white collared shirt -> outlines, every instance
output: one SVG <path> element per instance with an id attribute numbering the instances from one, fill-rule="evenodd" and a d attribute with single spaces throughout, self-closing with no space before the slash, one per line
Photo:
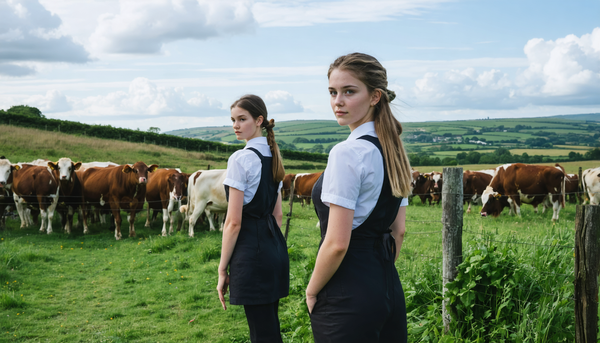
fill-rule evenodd
<path id="1" fill-rule="evenodd" d="M 261 161 L 256 153 L 248 149 L 251 147 L 259 151 L 265 157 L 272 157 L 270 146 L 268 145 L 266 137 L 257 137 L 248 141 L 244 149 L 234 152 L 230 157 L 227 164 L 227 168 L 226 177 L 223 184 L 244 192 L 244 200 L 243 205 L 250 203 L 255 195 L 260 183 L 262 167 Z M 279 190 L 280 192 L 282 185 L 280 181 Z"/>
<path id="2" fill-rule="evenodd" d="M 382 188 L 384 173 L 382 154 L 374 144 L 366 140 L 357 138 L 366 135 L 377 137 L 374 122 L 367 122 L 352 131 L 347 140 L 336 145 L 330 152 L 323 182 L 321 200 L 326 205 L 334 204 L 346 208 L 354 210 L 353 229 L 357 228 L 369 217 L 377 202 Z M 408 206 L 408 200 L 404 197 L 400 206 Z"/>

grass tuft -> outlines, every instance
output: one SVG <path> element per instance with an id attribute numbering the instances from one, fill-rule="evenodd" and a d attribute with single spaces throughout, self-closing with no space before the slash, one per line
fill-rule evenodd
<path id="1" fill-rule="evenodd" d="M 16 298 L 14 294 L 9 294 L 5 292 L 1 292 L 3 293 L 0 293 L 0 308 L 4 309 L 5 310 L 15 308 L 23 308 L 26 306 L 25 302 L 18 298 Z"/>

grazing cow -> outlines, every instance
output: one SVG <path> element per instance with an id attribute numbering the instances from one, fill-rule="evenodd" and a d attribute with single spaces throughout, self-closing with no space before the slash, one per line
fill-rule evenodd
<path id="1" fill-rule="evenodd" d="M 561 170 L 566 175 L 565 180 L 565 196 L 568 196 L 569 200 L 571 203 L 579 201 L 580 204 L 583 201 L 582 196 L 579 190 L 579 176 L 576 174 L 567 174 L 564 169 L 560 164 L 556 163 L 555 167 Z"/>
<path id="2" fill-rule="evenodd" d="M 440 203 L 442 197 L 443 179 L 443 174 L 438 172 L 433 171 L 431 174 L 431 178 L 430 191 L 433 203 L 438 204 Z"/>
<path id="3" fill-rule="evenodd" d="M 52 171 L 55 178 L 59 180 L 59 192 L 58 211 L 62 217 L 62 222 L 65 232 L 70 234 L 72 226 L 74 210 L 80 206 L 82 201 L 82 191 L 81 184 L 77 175 L 76 172 L 81 166 L 81 162 L 73 163 L 70 158 L 62 158 L 57 162 L 48 162 L 47 164 Z"/>
<path id="4" fill-rule="evenodd" d="M 145 226 L 150 228 L 150 210 L 153 209 L 152 222 L 161 210 L 163 219 L 162 236 L 167 236 L 166 223 L 170 220 L 169 234 L 173 234 L 173 228 L 174 216 L 173 211 L 177 211 L 182 206 L 181 202 L 184 191 L 184 187 L 187 182 L 186 177 L 176 169 L 158 169 L 148 175 L 148 182 L 146 186 L 146 202 L 148 203 L 147 212 L 147 218 Z"/>
<path id="5" fill-rule="evenodd" d="M 532 204 L 535 206 L 543 202 L 545 197 L 549 196 L 553 206 L 553 213 L 552 220 L 555 221 L 559 219 L 560 206 L 564 207 L 564 182 L 565 174 L 556 168 L 548 166 L 529 165 L 517 163 L 515 164 L 500 166 L 496 168 L 496 174 L 482 195 L 483 207 L 481 211 L 481 216 L 491 215 L 497 217 L 501 212 L 504 206 L 500 200 L 504 196 L 515 213 L 520 216 L 520 207 L 522 203 Z"/>
<path id="6" fill-rule="evenodd" d="M 315 184 L 318 179 L 323 173 L 323 171 L 316 173 L 310 173 L 296 174 L 294 181 L 294 195 L 300 198 L 301 204 L 303 207 L 305 202 L 310 206 L 312 190 Z"/>
<path id="7" fill-rule="evenodd" d="M 50 161 L 47 166 L 36 166 L 28 164 L 23 164 L 21 168 L 13 170 L 13 198 L 21 220 L 21 229 L 30 224 L 24 205 L 27 205 L 39 208 L 41 216 L 41 221 L 40 232 L 52 233 L 52 222 L 55 210 L 58 204 L 59 196 L 59 182 L 53 172 Z"/>
<path id="8" fill-rule="evenodd" d="M 591 205 L 600 205 L 600 167 L 596 167 L 598 168 L 594 168 L 586 169 L 582 174 L 582 182 L 584 190 L 588 194 Z"/>
<path id="9" fill-rule="evenodd" d="M 11 190 L 13 182 L 13 171 L 17 170 L 21 167 L 17 165 L 12 165 L 8 159 L 2 158 L 4 159 L 0 159 L 0 227 L 4 227 L 4 215 L 5 209 L 9 206 L 14 206 L 14 202 L 12 190 Z"/>
<path id="10" fill-rule="evenodd" d="M 185 214 L 189 221 L 189 236 L 194 237 L 194 225 L 203 212 L 208 219 L 211 231 L 215 230 L 212 213 L 226 213 L 228 204 L 223 183 L 226 176 L 226 169 L 216 169 L 214 170 L 202 170 L 192 173 L 189 178 L 188 187 L 188 204 L 181 206 L 180 211 Z"/>
<path id="11" fill-rule="evenodd" d="M 144 204 L 146 192 L 146 185 L 149 173 L 153 172 L 159 167 L 155 164 L 148 166 L 143 162 L 137 162 L 132 165 L 127 164 L 113 167 L 108 167 L 104 168 L 94 167 L 89 168 L 78 174 L 83 190 L 83 199 L 82 204 L 83 214 L 84 232 L 88 232 L 87 215 L 86 208 L 88 204 L 105 209 L 110 209 L 114 217 L 115 227 L 115 237 L 118 241 L 122 238 L 121 231 L 121 220 L 120 209 L 128 210 L 129 232 L 129 237 L 135 237 L 135 230 L 134 223 L 136 213 L 142 209 Z"/>
<path id="12" fill-rule="evenodd" d="M 468 203 L 467 213 L 471 213 L 471 204 L 479 199 L 488 185 L 489 185 L 492 179 L 492 175 L 487 173 L 467 170 L 463 172 L 463 192 L 464 202 Z"/>
<path id="13" fill-rule="evenodd" d="M 422 204 L 424 204 L 427 200 L 431 206 L 431 201 L 432 199 L 430 191 L 431 185 L 432 184 L 431 173 L 426 173 L 424 174 L 420 173 L 415 180 L 415 176 L 413 173 L 413 179 L 414 185 L 413 189 L 412 194 L 419 196 Z"/>
<path id="14" fill-rule="evenodd" d="M 296 174 L 286 174 L 284 177 L 283 181 L 282 192 L 282 199 L 286 199 L 289 195 L 291 190 L 291 185 L 292 179 L 293 181 L 296 176 Z"/>

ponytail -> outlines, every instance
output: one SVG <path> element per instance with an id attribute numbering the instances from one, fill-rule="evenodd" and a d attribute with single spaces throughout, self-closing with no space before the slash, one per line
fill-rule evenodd
<path id="1" fill-rule="evenodd" d="M 265 119 L 262 126 L 266 129 L 267 137 L 267 141 L 271 151 L 272 155 L 272 172 L 275 183 L 282 181 L 285 175 L 285 171 L 282 163 L 282 159 L 278 145 L 275 140 L 274 130 L 273 129 L 275 126 L 274 119 L 270 119 L 267 123 L 267 120 Z"/>

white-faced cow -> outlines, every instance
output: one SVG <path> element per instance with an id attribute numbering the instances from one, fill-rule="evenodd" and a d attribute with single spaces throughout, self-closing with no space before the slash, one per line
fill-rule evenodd
<path id="1" fill-rule="evenodd" d="M 62 158 L 57 162 L 48 162 L 48 166 L 52 169 L 55 178 L 59 180 L 59 193 L 58 210 L 62 217 L 62 222 L 65 232 L 70 234 L 73 223 L 73 217 L 74 211 L 82 204 L 82 187 L 76 172 L 81 166 L 81 162 L 73 163 L 70 158 Z"/>
<path id="2" fill-rule="evenodd" d="M 8 159 L 0 159 L 0 226 L 4 226 L 4 222 L 3 218 L 5 210 L 8 206 L 13 206 L 15 205 L 11 188 L 13 183 L 13 171 L 18 169 L 21 167 L 18 165 L 12 165 Z"/>
<path id="3" fill-rule="evenodd" d="M 114 217 L 115 227 L 115 238 L 118 240 L 122 238 L 121 231 L 121 220 L 120 209 L 128 210 L 129 232 L 129 237 L 135 237 L 135 230 L 134 223 L 136 213 L 142 209 L 145 201 L 146 187 L 149 172 L 153 172 L 159 167 L 156 165 L 147 166 L 144 162 L 137 162 L 132 165 L 127 164 L 114 167 L 99 168 L 95 167 L 89 168 L 78 174 L 83 190 L 83 211 L 84 233 L 88 231 L 86 208 L 89 204 L 104 209 L 110 209 Z"/>
<path id="4" fill-rule="evenodd" d="M 516 163 L 517 164 L 506 165 L 496 168 L 496 174 L 484 192 L 482 196 L 483 207 L 481 211 L 482 216 L 492 215 L 493 216 L 498 216 L 506 205 L 501 201 L 504 196 L 508 203 L 516 214 L 520 216 L 520 207 L 522 203 L 527 203 L 535 206 L 543 202 L 545 197 L 549 195 L 553 210 L 552 220 L 555 221 L 559 219 L 560 206 L 564 207 L 564 182 L 565 174 L 561 171 L 554 167 L 547 166 L 531 165 Z"/>
<path id="5" fill-rule="evenodd" d="M 147 219 L 145 226 L 150 228 L 150 222 L 155 219 L 159 212 L 162 211 L 163 224 L 161 232 L 163 236 L 167 236 L 166 223 L 170 220 L 169 234 L 173 234 L 173 226 L 174 216 L 173 211 L 178 211 L 182 205 L 181 202 L 185 187 L 187 186 L 187 177 L 176 169 L 158 169 L 148 175 L 148 182 L 146 186 L 146 202 L 148 203 L 147 212 Z M 151 220 L 150 213 L 151 208 L 154 211 Z"/>
<path id="6" fill-rule="evenodd" d="M 430 173 L 431 176 L 430 191 L 432 199 L 432 203 L 439 204 L 442 198 L 443 178 L 443 174 L 438 172 L 433 171 L 434 172 Z"/>
<path id="7" fill-rule="evenodd" d="M 587 194 L 591 205 L 600 205 L 600 167 L 595 168 L 591 168 L 586 170 L 582 173 L 582 182 L 584 190 Z"/>
<path id="8" fill-rule="evenodd" d="M 194 237 L 194 227 L 199 217 L 205 212 L 208 219 L 211 231 L 215 230 L 212 213 L 220 213 L 225 214 L 227 210 L 228 204 L 223 183 L 226 176 L 226 169 L 218 170 L 202 170 L 192 173 L 189 178 L 188 185 L 188 204 L 181 206 L 180 211 L 185 214 L 189 222 L 189 236 Z"/>

